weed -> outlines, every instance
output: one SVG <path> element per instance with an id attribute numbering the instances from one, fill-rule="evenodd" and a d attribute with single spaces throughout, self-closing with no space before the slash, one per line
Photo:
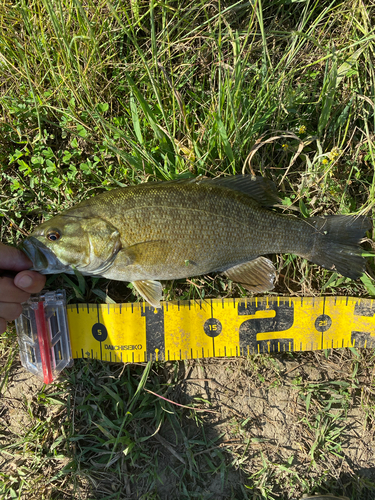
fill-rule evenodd
<path id="1" fill-rule="evenodd" d="M 0 214 L 2 242 L 17 244 L 38 223 L 84 199 L 113 188 L 141 182 L 256 172 L 273 180 L 280 189 L 284 207 L 299 207 L 302 217 L 336 213 L 373 213 L 375 201 L 373 28 L 374 6 L 371 2 L 286 1 L 172 2 L 49 0 L 20 1 L 0 5 L 0 143 L 1 185 Z M 0 387 L 4 405 L 0 411 L 0 496 L 7 498 L 263 498 L 296 498 L 306 492 L 346 492 L 358 500 L 371 490 L 373 461 L 365 443 L 372 443 L 374 404 L 371 352 L 343 352 L 291 354 L 279 358 L 260 356 L 221 363 L 131 366 L 107 365 L 94 361 L 79 361 L 63 380 L 47 388 L 31 379 L 21 381 L 14 333 L 11 327 L 0 342 Z M 278 294 L 375 296 L 370 257 L 367 275 L 356 283 L 290 255 L 273 259 L 281 275 L 274 292 Z M 126 302 L 137 299 L 128 285 L 76 276 L 49 276 L 47 288 L 65 287 L 69 301 Z M 165 283 L 167 300 L 246 296 L 246 290 L 218 275 Z M 201 384 L 194 392 L 186 382 L 194 369 Z M 365 461 L 353 452 L 352 442 L 357 442 Z M 197 405 L 219 414 L 195 412 Z M 183 405 L 178 407 L 156 396 L 152 392 Z M 367 467 L 370 471 L 367 478 L 359 471 Z"/>

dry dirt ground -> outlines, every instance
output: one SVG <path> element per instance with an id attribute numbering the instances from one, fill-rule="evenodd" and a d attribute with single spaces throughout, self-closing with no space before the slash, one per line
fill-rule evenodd
<path id="1" fill-rule="evenodd" d="M 330 492 L 347 495 L 352 499 L 370 500 L 374 498 L 375 471 L 374 436 L 373 351 L 367 350 L 353 352 L 343 349 L 328 353 L 320 352 L 254 356 L 250 358 L 216 359 L 160 364 L 152 369 L 169 389 L 166 398 L 181 405 L 193 405 L 207 411 L 193 413 L 179 405 L 174 407 L 182 433 L 165 422 L 157 429 L 152 429 L 144 422 L 145 433 L 154 435 L 147 441 L 148 451 L 156 458 L 152 466 L 154 481 L 147 477 L 147 466 L 123 464 L 123 480 L 104 468 L 87 480 L 87 472 L 73 482 L 67 474 L 59 486 L 39 498 L 58 498 L 109 498 L 117 490 L 120 499 L 156 499 L 169 500 L 191 498 L 214 499 L 300 498 L 304 492 Z M 43 404 L 44 385 L 15 362 L 5 392 L 1 395 L 0 426 L 4 437 L 15 439 L 31 427 L 30 414 L 56 422 L 63 419 L 80 420 L 78 409 L 68 413 L 64 404 L 50 407 Z M 8 475 L 23 462 L 22 450 L 9 450 L 0 454 L 1 470 Z M 54 477 L 76 453 L 72 445 L 66 457 L 59 455 L 43 473 Z M 79 372 L 76 386 L 68 389 L 67 398 L 80 397 Z M 124 377 L 122 369 L 113 372 L 115 377 Z M 30 494 L 20 498 L 38 498 Z M 58 435 L 58 428 L 50 431 Z M 52 385 L 49 394 L 54 392 Z"/>

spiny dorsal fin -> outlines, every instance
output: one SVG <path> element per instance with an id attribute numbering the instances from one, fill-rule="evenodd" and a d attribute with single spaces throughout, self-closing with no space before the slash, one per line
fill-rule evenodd
<path id="1" fill-rule="evenodd" d="M 250 197 L 260 205 L 266 207 L 270 207 L 281 203 L 281 199 L 279 197 L 273 182 L 261 176 L 256 177 L 249 175 L 237 175 L 212 179 L 213 178 L 201 178 L 201 177 L 185 179 L 180 179 L 169 181 L 165 181 L 162 183 L 151 183 L 143 184 L 141 185 L 150 188 L 157 186 L 169 186 L 172 188 L 173 186 L 195 184 L 212 184 L 220 186 L 243 193 Z"/>

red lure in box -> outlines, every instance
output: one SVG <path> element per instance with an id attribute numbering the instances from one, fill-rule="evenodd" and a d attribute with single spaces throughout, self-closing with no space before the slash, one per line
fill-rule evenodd
<path id="1" fill-rule="evenodd" d="M 46 292 L 36 296 L 32 296 L 23 306 L 22 314 L 16 321 L 16 327 L 20 349 L 21 364 L 29 371 L 43 380 L 45 384 L 53 383 L 63 369 L 73 364 L 71 352 L 66 309 L 65 291 L 59 290 L 52 292 Z"/>

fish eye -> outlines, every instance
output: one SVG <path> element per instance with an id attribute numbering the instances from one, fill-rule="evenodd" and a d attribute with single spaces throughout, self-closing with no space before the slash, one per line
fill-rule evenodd
<path id="1" fill-rule="evenodd" d="M 61 235 L 61 233 L 56 230 L 52 230 L 48 232 L 46 236 L 49 241 L 56 241 L 60 239 Z"/>

